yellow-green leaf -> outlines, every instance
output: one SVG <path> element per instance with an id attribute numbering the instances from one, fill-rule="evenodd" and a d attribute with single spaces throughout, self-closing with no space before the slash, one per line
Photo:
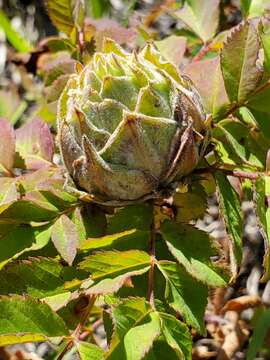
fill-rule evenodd
<path id="1" fill-rule="evenodd" d="M 63 320 L 55 313 L 51 309 L 47 304 L 28 298 L 16 296 L 12 297 L 0 297 L 0 345 L 3 346 L 22 342 L 43 341 L 49 338 L 64 336 L 68 335 L 68 330 Z"/>

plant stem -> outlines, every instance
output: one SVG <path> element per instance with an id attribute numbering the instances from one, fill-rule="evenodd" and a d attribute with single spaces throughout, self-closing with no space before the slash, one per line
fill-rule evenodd
<path id="1" fill-rule="evenodd" d="M 194 57 L 191 62 L 193 63 L 198 61 L 202 60 L 203 57 L 210 51 L 211 51 L 211 48 L 209 42 L 203 45 L 199 51 Z"/>
<path id="2" fill-rule="evenodd" d="M 154 203 L 152 203 L 153 209 L 153 219 L 151 227 L 150 238 L 150 246 L 149 253 L 151 257 L 150 264 L 150 268 L 148 276 L 148 294 L 147 298 L 153 308 L 155 308 L 154 297 L 154 278 L 155 258 L 155 243 L 156 237 L 155 220 L 154 207 Z"/>
<path id="3" fill-rule="evenodd" d="M 226 174 L 226 175 L 233 176 L 238 178 L 255 180 L 264 174 L 263 172 L 249 172 L 238 170 L 232 170 L 219 168 L 211 167 L 207 169 L 199 169 L 194 171 L 194 173 L 198 174 L 202 174 L 206 172 L 209 172 L 213 174 L 217 171 L 220 171 Z"/>
<path id="4" fill-rule="evenodd" d="M 228 171 L 228 175 L 234 176 L 234 177 L 250 179 L 253 180 L 255 180 L 261 175 L 257 172 L 255 172 L 251 173 L 243 171 L 234 170 L 232 171 Z"/>
<path id="5" fill-rule="evenodd" d="M 58 356 L 56 360 L 60 360 L 63 359 L 64 355 L 71 349 L 75 341 L 80 339 L 80 334 L 83 327 L 88 319 L 93 307 L 97 297 L 97 295 L 93 295 L 89 296 L 89 302 L 87 306 L 79 323 L 71 336 L 71 338 L 63 350 Z"/>
<path id="6" fill-rule="evenodd" d="M 89 298 L 89 302 L 81 319 L 79 323 L 74 331 L 73 335 L 73 338 L 78 339 L 80 335 L 82 329 L 89 317 L 95 302 L 96 301 L 97 295 L 91 295 Z"/>

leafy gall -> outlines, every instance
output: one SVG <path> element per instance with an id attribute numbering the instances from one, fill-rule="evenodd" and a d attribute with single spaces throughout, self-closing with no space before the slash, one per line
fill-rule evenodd
<path id="1" fill-rule="evenodd" d="M 138 201 L 167 196 L 173 192 L 180 178 L 190 173 L 196 166 L 205 146 L 206 136 L 205 114 L 202 107 L 200 96 L 189 79 L 180 75 L 175 66 L 164 60 L 152 44 L 147 44 L 141 52 L 129 54 L 110 39 L 105 39 L 103 53 L 95 53 L 91 62 L 80 72 L 71 76 L 59 100 L 58 109 L 58 118 L 59 138 L 63 161 L 76 187 L 90 195 L 93 201 L 102 204 L 118 206 Z"/>

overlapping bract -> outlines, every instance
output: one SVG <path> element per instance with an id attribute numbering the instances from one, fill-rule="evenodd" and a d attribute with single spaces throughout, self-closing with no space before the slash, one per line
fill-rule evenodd
<path id="1" fill-rule="evenodd" d="M 137 201 L 167 196 L 174 190 L 180 178 L 190 173 L 197 164 L 205 143 L 205 116 L 199 95 L 188 78 L 180 76 L 175 67 L 163 59 L 153 45 L 147 44 L 141 52 L 129 54 L 110 39 L 105 39 L 103 53 L 95 53 L 92 61 L 80 73 L 72 75 L 59 100 L 58 112 L 59 141 L 64 163 L 71 177 L 78 188 L 90 194 L 93 200 L 98 203 L 117 206 Z"/>

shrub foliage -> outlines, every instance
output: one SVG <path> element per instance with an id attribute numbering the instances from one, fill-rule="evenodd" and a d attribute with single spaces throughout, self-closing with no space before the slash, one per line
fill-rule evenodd
<path id="1" fill-rule="evenodd" d="M 264 14 L 264 2 L 257 8 L 254 1 L 242 1 L 243 21 L 238 25 L 219 32 L 221 6 L 218 0 L 189 1 L 165 9 L 175 18 L 183 22 L 184 26 L 179 33 L 160 39 L 146 27 L 146 22 L 134 28 L 125 28 L 112 20 L 90 20 L 85 16 L 86 6 L 83 0 L 46 0 L 49 16 L 61 35 L 44 39 L 35 49 L 19 41 L 18 33 L 9 31 L 7 19 L 2 25 L 10 42 L 18 52 L 17 59 L 26 68 L 24 90 L 26 96 L 22 99 L 10 89 L 2 93 L 0 104 L 0 172 L 0 346 L 23 342 L 47 340 L 59 345 L 58 360 L 74 348 L 81 359 L 135 360 L 146 359 L 192 359 L 192 333 L 205 334 L 204 316 L 210 289 L 225 286 L 236 279 L 242 257 L 242 241 L 243 219 L 241 204 L 242 199 L 253 199 L 255 206 L 259 228 L 265 240 L 264 281 L 270 279 L 270 211 L 269 207 L 270 191 L 270 105 L 270 21 Z M 56 130 L 56 103 L 71 74 L 80 70 L 101 47 L 102 41 L 107 35 L 125 46 L 135 47 L 150 39 L 166 59 L 181 67 L 181 71 L 192 79 L 202 97 L 211 130 L 204 156 L 192 174 L 182 179 L 173 197 L 121 207 L 106 207 L 85 200 L 65 187 L 65 170 L 60 159 Z M 209 234 L 196 226 L 196 220 L 206 215 L 208 197 L 217 192 L 220 216 L 226 227 L 228 242 L 226 249 L 221 249 Z M 105 351 L 92 342 L 92 336 L 96 323 L 104 322 L 109 348 Z M 101 0 L 98 14 L 92 8 L 92 15 L 99 16 L 108 9 Z M 21 57 L 20 51 L 27 51 L 32 62 Z M 31 75 L 37 72 L 41 82 Z"/>

